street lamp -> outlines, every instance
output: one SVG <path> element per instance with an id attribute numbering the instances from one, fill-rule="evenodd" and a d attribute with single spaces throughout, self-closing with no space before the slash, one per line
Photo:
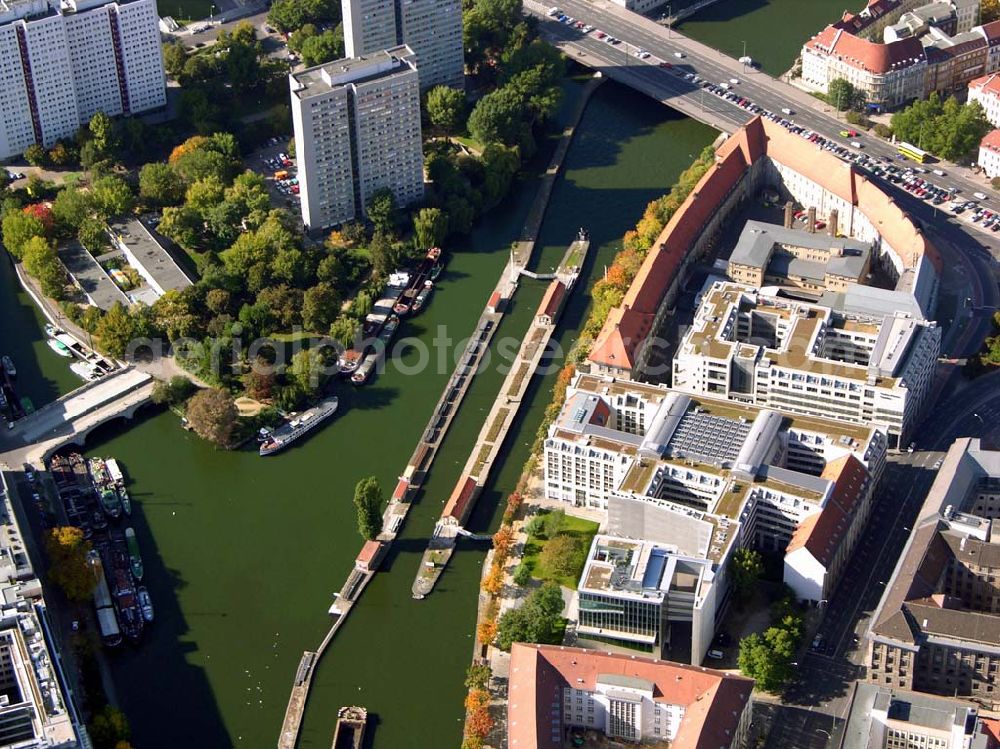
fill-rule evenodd
<path id="1" fill-rule="evenodd" d="M 747 55 L 746 54 L 746 48 L 747 44 L 745 40 L 742 41 L 743 49 L 743 54 L 741 60 L 743 67 L 743 72 L 746 73 L 747 66 L 746 59 Z"/>
<path id="2" fill-rule="evenodd" d="M 668 40 L 671 39 L 672 23 L 672 5 L 668 3 L 667 8 L 667 22 L 668 36 Z"/>

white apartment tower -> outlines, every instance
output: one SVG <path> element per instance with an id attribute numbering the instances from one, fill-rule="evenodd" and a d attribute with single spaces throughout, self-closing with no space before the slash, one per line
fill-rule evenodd
<path id="1" fill-rule="evenodd" d="M 58 139 L 70 136 L 99 110 L 109 115 L 133 114 L 166 105 L 166 86 L 155 0 L 136 0 L 121 3 L 91 0 L 0 0 L 0 159 L 18 155 L 35 142 L 49 147 Z"/>
<path id="2" fill-rule="evenodd" d="M 307 228 L 318 229 L 349 221 L 362 214 L 369 197 L 380 188 L 391 188 L 399 205 L 406 205 L 423 198 L 423 161 L 421 139 L 419 82 L 414 53 L 404 45 L 361 58 L 335 61 L 290 75 L 293 124 L 298 159 L 303 221 Z"/>
<path id="3" fill-rule="evenodd" d="M 439 85 L 463 88 L 464 55 L 462 23 L 462 5 L 460 0 L 342 0 L 346 56 L 352 58 L 366 56 L 404 43 L 414 51 L 420 72 L 420 86 L 423 91 Z"/>

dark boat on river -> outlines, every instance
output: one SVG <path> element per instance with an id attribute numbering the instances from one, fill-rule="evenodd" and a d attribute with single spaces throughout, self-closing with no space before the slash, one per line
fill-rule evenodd
<path id="1" fill-rule="evenodd" d="M 413 306 L 418 294 L 425 288 L 425 282 L 429 280 L 430 274 L 437 265 L 441 255 L 441 249 L 436 247 L 428 250 L 416 271 L 411 275 L 409 284 L 393 307 L 393 312 L 400 317 L 410 314 L 413 310 Z"/>
<path id="2" fill-rule="evenodd" d="M 332 742 L 331 749 L 360 749 L 364 736 L 367 719 L 367 712 L 365 708 L 356 706 L 341 707 L 338 713 L 338 718 Z"/>

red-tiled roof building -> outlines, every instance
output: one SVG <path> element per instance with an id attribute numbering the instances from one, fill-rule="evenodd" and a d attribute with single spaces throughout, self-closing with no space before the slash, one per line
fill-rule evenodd
<path id="1" fill-rule="evenodd" d="M 611 311 L 588 356 L 592 372 L 630 378 L 644 368 L 654 348 L 648 343 L 673 305 L 687 266 L 711 245 L 732 210 L 766 184 L 781 181 L 784 192 L 824 217 L 837 210 L 842 233 L 870 243 L 880 238 L 881 264 L 897 276 L 897 287 L 913 294 L 922 308 L 932 305 L 940 261 L 936 251 L 916 226 L 883 190 L 848 164 L 774 122 L 757 117 L 730 137 L 717 149 L 715 161 L 658 236 L 619 307 Z"/>
<path id="2" fill-rule="evenodd" d="M 512 646 L 508 696 L 508 749 L 561 749 L 573 728 L 599 730 L 614 739 L 629 741 L 669 741 L 672 749 L 741 749 L 746 746 L 751 714 L 752 680 L 722 672 L 635 655 L 615 654 L 569 647 L 519 644 Z"/>

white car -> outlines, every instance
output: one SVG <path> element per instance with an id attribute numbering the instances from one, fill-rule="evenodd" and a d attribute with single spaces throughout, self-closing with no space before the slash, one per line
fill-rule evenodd
<path id="1" fill-rule="evenodd" d="M 712 649 L 707 652 L 708 658 L 716 660 L 720 660 L 724 658 L 724 654 L 721 650 Z"/>
<path id="2" fill-rule="evenodd" d="M 676 52 L 672 54 L 674 54 L 675 58 L 681 59 L 685 58 L 685 54 L 681 52 Z"/>
<path id="3" fill-rule="evenodd" d="M 634 53 L 636 57 L 642 59 L 646 59 L 650 57 L 650 53 L 642 49 L 641 49 Z"/>
<path id="4" fill-rule="evenodd" d="M 793 115 L 794 111 L 791 109 L 786 107 L 781 109 L 781 112 L 786 115 Z"/>
<path id="5" fill-rule="evenodd" d="M 560 11 L 558 7 L 553 7 L 551 8 L 550 8 L 547 14 L 548 16 L 553 17 L 559 15 L 561 11 Z"/>
<path id="6" fill-rule="evenodd" d="M 733 78 L 729 79 L 730 84 L 736 85 L 740 83 L 739 79 L 737 78 Z"/>
<path id="7" fill-rule="evenodd" d="M 582 29 L 584 33 L 589 33 L 594 30 L 595 26 L 587 24 L 583 29 Z"/>
<path id="8" fill-rule="evenodd" d="M 978 200 L 985 200 L 987 199 L 987 195 L 981 192 L 974 192 L 972 196 Z"/>

